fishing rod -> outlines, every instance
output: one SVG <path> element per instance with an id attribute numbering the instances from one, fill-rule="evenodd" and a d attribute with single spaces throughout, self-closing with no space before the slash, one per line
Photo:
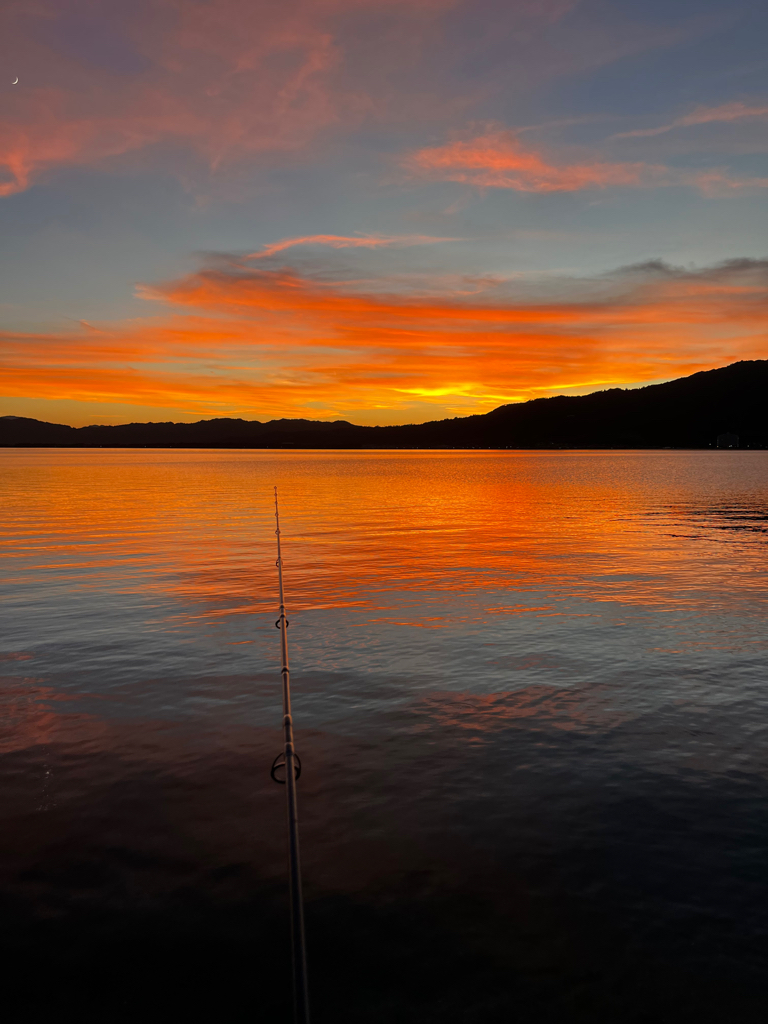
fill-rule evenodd
<path id="1" fill-rule="evenodd" d="M 273 781 L 286 784 L 290 905 L 293 971 L 294 1008 L 296 1024 L 310 1024 L 306 960 L 306 949 L 300 861 L 296 783 L 301 773 L 301 762 L 294 749 L 287 636 L 288 621 L 285 613 L 279 516 L 277 487 L 275 486 L 275 509 L 279 590 L 279 617 L 276 623 L 281 635 L 281 665 L 283 704 L 284 751 L 275 758 L 270 772 Z M 285 780 L 279 777 L 280 768 L 285 770 Z"/>

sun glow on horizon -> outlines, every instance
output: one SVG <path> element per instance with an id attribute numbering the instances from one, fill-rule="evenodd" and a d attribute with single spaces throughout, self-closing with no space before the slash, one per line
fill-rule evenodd
<path id="1" fill-rule="evenodd" d="M 484 412 L 500 405 L 538 397 L 654 382 L 765 354 L 767 280 L 762 264 L 745 263 L 656 275 L 631 270 L 601 281 L 563 281 L 564 296 L 543 301 L 537 294 L 496 291 L 493 301 L 447 293 L 420 297 L 355 290 L 291 270 L 254 270 L 237 263 L 229 267 L 202 268 L 184 278 L 143 290 L 145 295 L 176 312 L 121 323 L 81 326 L 63 335 L 4 334 L 2 357 L 4 394 L 42 412 L 50 400 L 98 404 L 100 416 L 118 417 L 121 405 L 183 413 L 183 419 L 211 417 L 348 419 L 365 424 L 403 423 Z"/>

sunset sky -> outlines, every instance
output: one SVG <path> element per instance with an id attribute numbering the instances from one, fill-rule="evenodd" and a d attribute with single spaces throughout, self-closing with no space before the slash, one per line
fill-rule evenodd
<path id="1" fill-rule="evenodd" d="M 403 423 L 466 414 L 533 397 L 655 382 L 749 358 L 768 358 L 768 6 L 749 0 L 633 0 L 407 0 L 9 0 L 0 21 L 0 412 L 78 425 L 136 420 L 193 420 L 215 416 L 343 418 L 360 423 Z"/>

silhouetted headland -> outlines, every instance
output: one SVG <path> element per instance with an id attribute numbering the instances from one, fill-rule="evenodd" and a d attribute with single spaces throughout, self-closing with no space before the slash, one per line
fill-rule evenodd
<path id="1" fill-rule="evenodd" d="M 266 422 L 221 418 L 190 423 L 157 422 L 73 427 L 22 417 L 0 417 L 0 447 L 321 448 L 661 448 L 768 447 L 768 359 L 741 362 L 664 383 L 635 389 L 614 388 L 579 397 L 561 396 L 502 406 L 486 414 L 399 426 L 358 426 L 348 422 L 281 419 Z"/>

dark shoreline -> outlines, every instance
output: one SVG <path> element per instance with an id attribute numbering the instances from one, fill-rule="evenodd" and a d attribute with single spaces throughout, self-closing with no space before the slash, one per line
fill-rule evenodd
<path id="1" fill-rule="evenodd" d="M 74 427 L 15 416 L 0 417 L 0 447 L 302 449 L 344 449 L 549 450 L 568 449 L 626 450 L 739 448 L 768 449 L 768 360 L 752 360 L 643 388 L 625 390 L 617 388 L 577 397 L 561 396 L 502 406 L 486 414 L 421 423 L 390 426 L 360 426 L 345 421 L 212 419 L 189 423 L 158 422 Z"/>
<path id="2" fill-rule="evenodd" d="M 93 445 L 17 444 L 13 445 L 0 445 L 0 448 L 20 450 L 116 450 L 227 451 L 277 451 L 290 452 L 339 451 L 386 452 L 409 451 L 440 452 L 454 451 L 459 452 L 479 451 L 496 452 L 542 452 L 561 451 L 584 452 L 619 452 L 708 451 L 713 452 L 736 451 L 768 451 L 768 444 L 724 448 L 713 445 L 703 446 L 582 446 L 463 446 L 364 446 L 342 447 L 278 445 L 116 445 Z"/>

